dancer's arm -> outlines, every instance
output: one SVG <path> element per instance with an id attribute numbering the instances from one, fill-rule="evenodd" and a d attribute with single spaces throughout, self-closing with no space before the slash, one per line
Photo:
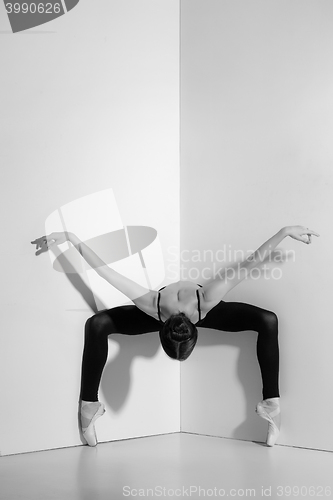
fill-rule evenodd
<path id="1" fill-rule="evenodd" d="M 285 237 L 289 236 L 292 238 L 307 244 L 311 243 L 311 235 L 319 236 L 318 233 L 303 226 L 288 226 L 283 228 L 263 244 L 252 254 L 242 262 L 224 270 L 220 275 L 211 282 L 203 286 L 203 293 L 206 304 L 210 308 L 214 307 L 227 293 L 244 279 L 251 270 L 262 263 Z"/>
<path id="2" fill-rule="evenodd" d="M 156 309 L 154 302 L 157 292 L 142 286 L 112 269 L 90 248 L 84 243 L 72 232 L 55 232 L 31 242 L 41 249 L 36 255 L 46 250 L 54 245 L 59 245 L 67 241 L 71 243 L 93 269 L 103 278 L 133 301 L 139 308 L 148 314 L 153 315 Z"/>

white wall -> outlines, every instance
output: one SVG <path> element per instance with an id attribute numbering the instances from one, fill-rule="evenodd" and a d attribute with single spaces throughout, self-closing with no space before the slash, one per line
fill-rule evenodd
<path id="1" fill-rule="evenodd" d="M 94 312 L 64 274 L 55 272 L 46 253 L 36 258 L 30 241 L 44 234 L 45 220 L 55 210 L 70 201 L 112 187 L 124 225 L 149 225 L 157 230 L 167 260 L 167 245 L 179 246 L 179 6 L 177 0 L 101 0 L 80 2 L 72 11 L 50 23 L 25 32 L 11 34 L 4 7 L 0 5 L 1 27 L 1 93 L 2 229 L 1 252 L 2 262 L 0 379 L 1 393 L 0 453 L 4 455 L 80 444 L 77 418 L 84 322 Z M 106 403 L 107 413 L 97 424 L 98 438 L 103 441 L 179 430 L 179 364 L 169 360 L 160 347 L 157 333 L 140 337 L 113 336 L 109 342 L 110 354 L 101 385 L 100 399 Z"/>
<path id="2" fill-rule="evenodd" d="M 0 451 L 1 455 L 80 444 L 77 413 L 84 322 L 94 312 L 66 277 L 52 269 L 47 254 L 36 258 L 30 240 L 44 233 L 45 218 L 65 203 L 112 187 L 124 225 L 147 225 L 158 229 L 167 268 L 164 284 L 176 278 L 174 257 L 179 243 L 179 92 L 179 4 L 173 0 L 101 0 L 96 8 L 91 1 L 81 2 L 69 13 L 47 25 L 12 35 L 4 9 L 0 7 L 1 64 L 2 240 L 2 319 L 0 361 L 1 403 Z M 330 1 L 280 1 L 182 0 L 182 142 L 181 201 L 182 249 L 204 251 L 253 249 L 284 224 L 303 223 L 321 232 L 321 238 L 309 247 L 288 239 L 280 247 L 296 251 L 296 259 L 282 264 L 283 279 L 244 282 L 225 299 L 244 301 L 276 311 L 280 318 L 281 386 L 284 425 L 279 443 L 333 450 L 332 436 L 327 434 L 332 411 L 331 392 L 332 369 L 329 356 L 332 346 L 329 319 L 331 272 L 329 265 L 332 173 L 332 38 L 330 26 L 333 8 Z M 255 351 L 256 333 L 233 334 L 202 330 L 197 348 L 186 363 L 181 364 L 181 430 L 248 439 L 265 439 L 266 425 L 252 412 L 262 393 Z M 139 337 L 114 336 L 109 342 L 110 354 L 99 396 L 107 405 L 107 414 L 96 423 L 100 441 L 179 430 L 179 363 L 167 359 L 155 334 Z M 184 263 L 183 278 L 199 278 L 203 268 L 214 264 L 209 262 Z"/>
<path id="3" fill-rule="evenodd" d="M 333 5 L 330 0 L 279 0 L 181 0 L 181 249 L 199 250 L 203 261 L 203 249 L 210 249 L 215 253 L 222 248 L 233 251 L 254 249 L 285 225 L 301 224 L 317 230 L 322 236 L 309 247 L 289 238 L 279 246 L 284 250 L 294 250 L 296 257 L 276 266 L 282 271 L 281 279 L 263 279 L 243 282 L 224 298 L 228 301 L 244 301 L 276 312 L 280 320 L 281 398 L 283 426 L 278 443 L 333 450 L 333 439 L 331 430 L 333 366 L 331 360 L 333 344 L 331 321 L 332 276 L 331 255 L 332 243 L 331 218 L 333 206 L 333 92 L 333 34 L 332 29 Z M 254 407 L 261 398 L 261 380 L 255 352 L 256 335 L 253 331 L 236 334 L 201 330 L 197 348 L 186 363 L 181 364 L 181 430 L 251 440 L 265 440 L 267 424 L 255 415 Z M 184 277 L 201 280 L 201 270 L 213 262 L 193 262 L 184 264 Z"/>

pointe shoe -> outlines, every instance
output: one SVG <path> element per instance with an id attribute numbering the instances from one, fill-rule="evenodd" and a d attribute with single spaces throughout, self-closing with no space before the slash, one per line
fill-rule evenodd
<path id="1" fill-rule="evenodd" d="M 104 404 L 99 402 L 89 402 L 83 401 L 81 404 L 81 409 L 80 413 L 82 433 L 83 436 L 89 446 L 96 446 L 98 441 L 97 442 L 97 438 L 94 424 L 97 419 L 104 414 L 105 410 Z"/>
<path id="2" fill-rule="evenodd" d="M 279 420 L 278 416 L 280 413 L 280 405 L 278 404 L 268 405 L 265 400 L 257 404 L 256 413 L 262 418 L 268 421 L 268 432 L 266 442 L 267 446 L 272 447 L 276 442 L 278 438 L 280 430 L 279 427 Z"/>

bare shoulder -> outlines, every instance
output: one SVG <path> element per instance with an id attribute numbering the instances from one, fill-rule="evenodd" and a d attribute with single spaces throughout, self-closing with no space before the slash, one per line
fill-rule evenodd
<path id="1" fill-rule="evenodd" d="M 149 292 L 133 300 L 134 304 L 141 310 L 147 314 L 157 319 L 158 319 L 157 308 L 157 306 L 158 292 L 153 290 L 149 290 Z"/>
<path id="2" fill-rule="evenodd" d="M 200 305 L 202 314 L 202 318 L 213 308 L 221 301 L 221 298 L 217 296 L 213 298 L 209 297 L 209 294 L 206 293 L 205 286 L 203 286 L 203 287 L 199 289 L 201 298 Z"/>

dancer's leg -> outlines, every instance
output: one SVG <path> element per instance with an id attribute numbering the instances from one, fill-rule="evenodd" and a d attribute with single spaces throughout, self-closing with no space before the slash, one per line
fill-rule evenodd
<path id="1" fill-rule="evenodd" d="M 278 320 L 275 313 L 249 304 L 234 302 L 226 302 L 222 301 L 216 306 L 215 306 L 197 326 L 232 332 L 251 330 L 258 332 L 257 345 L 257 356 L 261 372 L 263 385 L 263 399 L 279 397 L 279 357 L 278 334 Z"/>
<path id="2" fill-rule="evenodd" d="M 104 367 L 107 360 L 108 352 L 108 336 L 113 333 L 117 333 L 129 335 L 135 335 L 158 331 L 160 328 L 160 324 L 157 320 L 143 312 L 135 306 L 130 305 L 117 307 L 97 313 L 87 321 L 85 329 L 85 342 L 82 363 L 81 388 L 80 398 L 85 401 L 98 402 L 98 389 Z"/>
<path id="3" fill-rule="evenodd" d="M 279 357 L 278 334 L 278 321 L 275 313 L 248 304 L 232 302 L 229 303 L 221 301 L 217 306 L 213 308 L 201 322 L 197 324 L 199 326 L 232 332 L 248 330 L 253 330 L 258 332 L 257 345 L 257 356 L 261 372 L 263 384 L 263 401 L 257 405 L 256 410 L 257 414 L 269 422 L 267 438 L 266 442 L 268 446 L 273 446 L 278 438 L 280 426 L 279 383 Z"/>
<path id="4" fill-rule="evenodd" d="M 96 420 L 105 412 L 104 404 L 98 401 L 98 390 L 102 374 L 108 355 L 108 336 L 113 333 L 119 333 L 129 335 L 135 335 L 158 331 L 160 327 L 160 323 L 155 319 L 145 313 L 133 305 L 134 306 L 121 306 L 98 313 L 89 319 L 86 324 L 85 333 L 85 342 L 82 361 L 80 418 L 81 422 L 82 434 L 89 446 L 97 446 L 97 438 L 94 425 Z"/>

